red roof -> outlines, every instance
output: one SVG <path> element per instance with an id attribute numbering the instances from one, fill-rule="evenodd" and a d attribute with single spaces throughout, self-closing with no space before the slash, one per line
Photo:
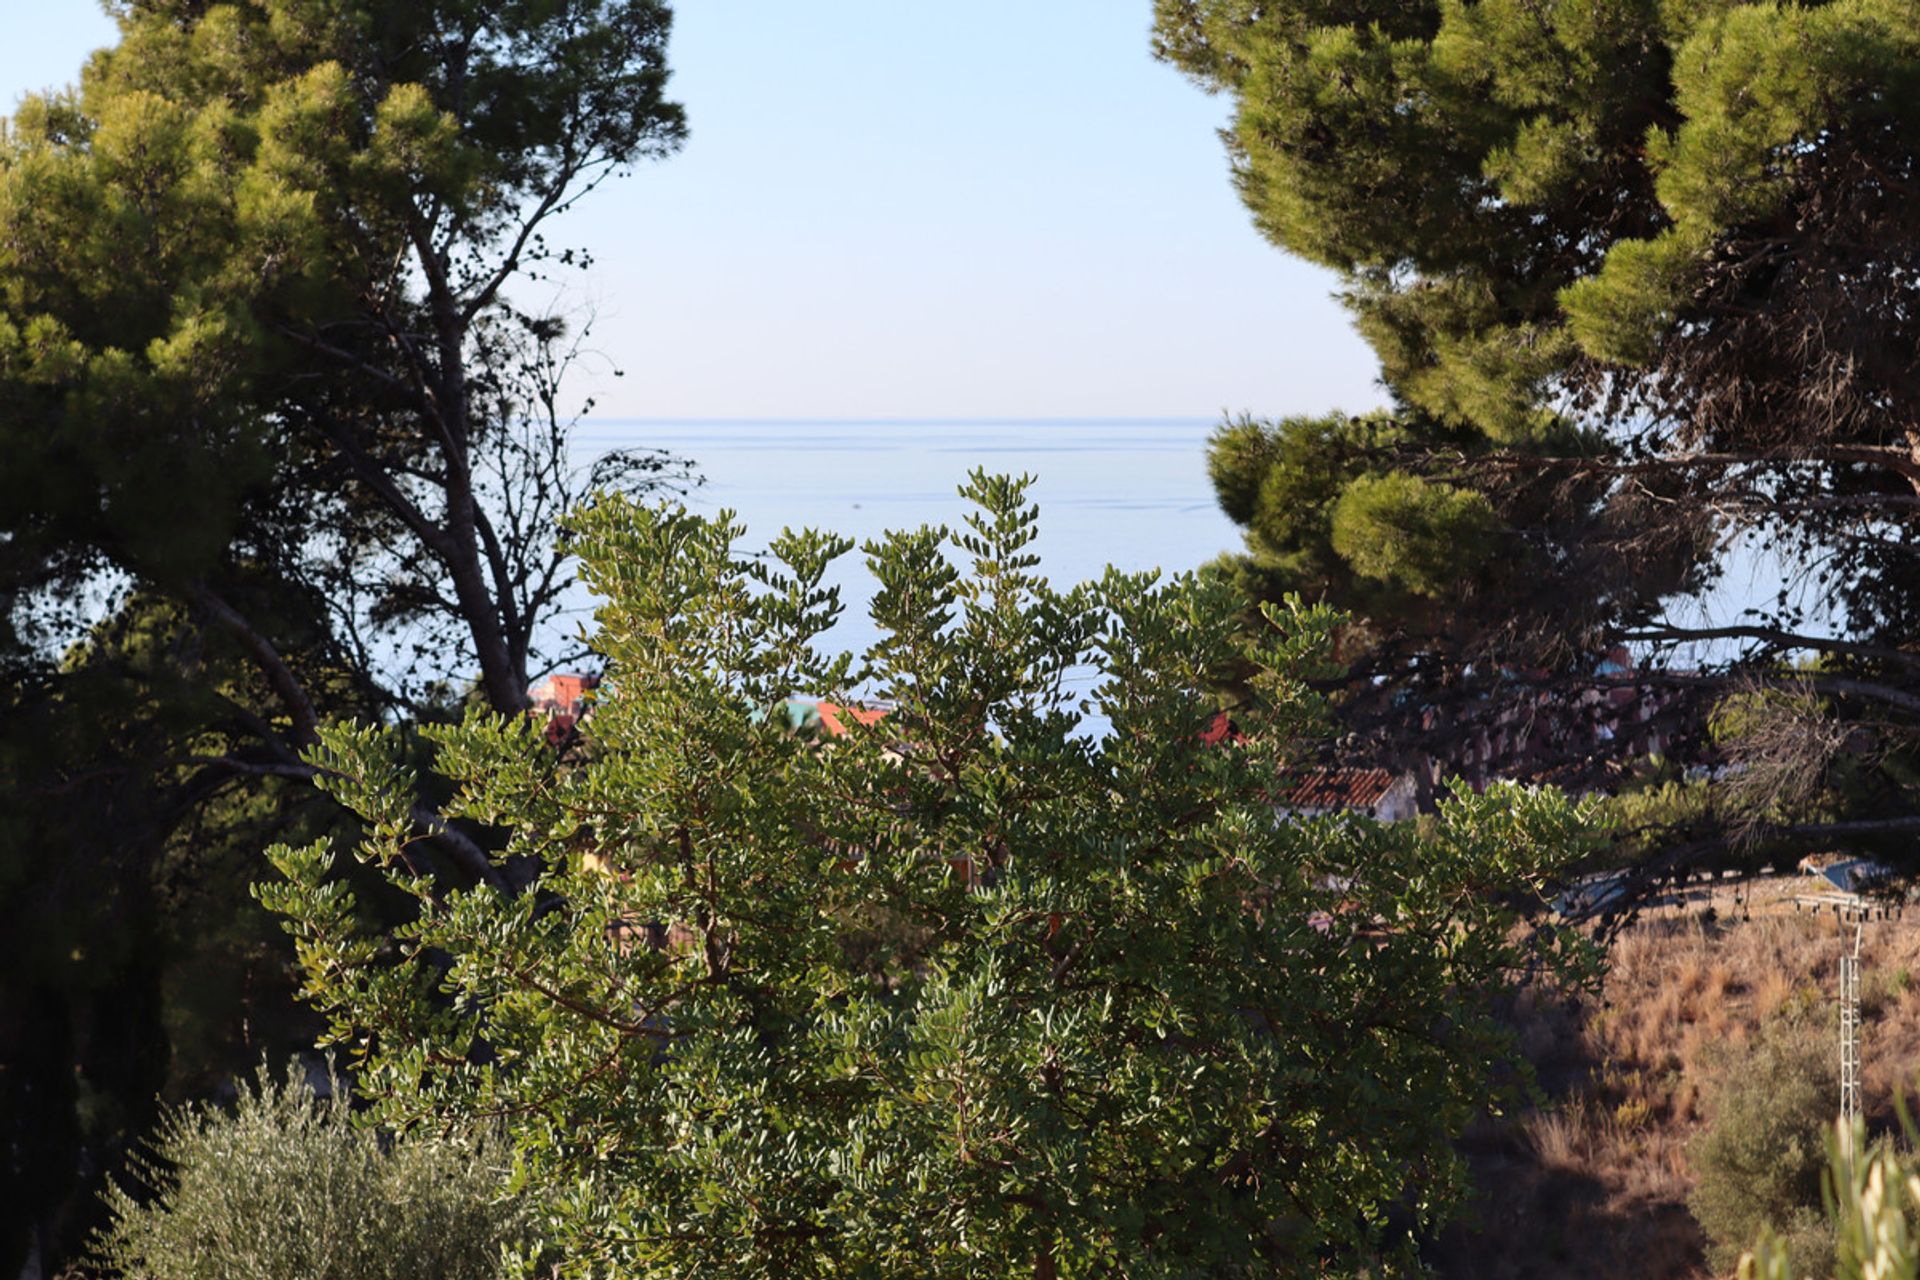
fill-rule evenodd
<path id="1" fill-rule="evenodd" d="M 1216 713 L 1209 725 L 1200 735 L 1200 741 L 1207 746 L 1217 746 L 1226 741 L 1238 742 L 1242 740 L 1242 736 L 1226 711 Z"/>
<path id="2" fill-rule="evenodd" d="M 1289 807 L 1312 809 L 1370 808 L 1386 796 L 1397 780 L 1397 775 L 1384 768 L 1362 769 L 1321 769 L 1303 770 L 1288 779 L 1290 785 L 1285 802 Z"/>
<path id="3" fill-rule="evenodd" d="M 885 718 L 887 711 L 881 708 L 857 707 L 847 708 L 831 702 L 821 701 L 815 704 L 821 725 L 833 737 L 843 736 L 847 731 L 847 725 L 839 718 L 843 713 L 851 716 L 855 721 L 864 726 L 870 726 Z"/>

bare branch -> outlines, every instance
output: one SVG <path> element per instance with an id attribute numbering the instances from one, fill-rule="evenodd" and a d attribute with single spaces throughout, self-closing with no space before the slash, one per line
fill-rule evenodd
<path id="1" fill-rule="evenodd" d="M 194 601 L 240 640 L 282 702 L 292 721 L 295 744 L 302 747 L 317 739 L 319 718 L 304 686 L 275 646 L 242 615 L 208 587 L 198 584 L 192 591 Z"/>
<path id="2" fill-rule="evenodd" d="M 1920 668 L 1920 655 L 1893 648 L 1834 638 L 1791 633 L 1777 628 L 1750 625 L 1698 628 L 1663 625 L 1622 633 L 1621 640 L 1654 642 L 1729 639 L 1760 639 L 1786 649 L 1810 649 L 1894 662 Z"/>

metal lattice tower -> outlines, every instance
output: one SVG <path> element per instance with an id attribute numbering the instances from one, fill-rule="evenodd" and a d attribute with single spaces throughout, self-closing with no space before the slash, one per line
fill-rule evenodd
<path id="1" fill-rule="evenodd" d="M 1840 959 L 1839 981 L 1840 1031 L 1840 1116 L 1849 1134 L 1861 1113 L 1861 1026 L 1859 996 L 1860 954 L 1863 924 L 1857 916 L 1851 954 L 1843 953 Z"/>

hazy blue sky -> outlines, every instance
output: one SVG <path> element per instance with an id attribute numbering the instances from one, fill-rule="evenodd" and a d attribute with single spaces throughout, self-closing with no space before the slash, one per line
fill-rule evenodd
<path id="1" fill-rule="evenodd" d="M 691 137 L 685 152 L 600 192 L 560 229 L 599 258 L 562 305 L 590 304 L 600 316 L 597 345 L 627 370 L 625 379 L 595 378 L 601 415 L 660 417 L 1212 416 L 1224 410 L 1276 414 L 1377 404 L 1373 361 L 1329 296 L 1331 277 L 1286 258 L 1259 238 L 1232 192 L 1217 136 L 1227 108 L 1149 57 L 1147 0 L 980 0 L 961 6 L 891 0 L 688 0 L 677 6 L 673 90 L 690 111 Z M 16 1 L 0 56 L 0 98 L 72 79 L 86 51 L 114 34 L 91 0 Z"/>

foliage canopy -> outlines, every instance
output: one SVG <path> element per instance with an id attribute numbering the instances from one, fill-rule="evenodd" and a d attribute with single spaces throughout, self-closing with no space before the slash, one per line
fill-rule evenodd
<path id="1" fill-rule="evenodd" d="M 114 1220 L 97 1242 L 99 1259 L 116 1274 L 147 1280 L 481 1280 L 499 1274 L 504 1250 L 525 1247 L 525 1201 L 507 1195 L 497 1147 L 487 1142 L 484 1129 L 458 1135 L 420 1132 L 387 1136 L 357 1125 L 339 1088 L 320 1100 L 295 1072 L 283 1083 L 262 1072 L 252 1085 L 242 1083 L 233 1112 L 186 1107 L 169 1113 L 146 1156 L 135 1160 L 134 1182 L 140 1198 L 117 1186 L 109 1196 Z"/>
<path id="2" fill-rule="evenodd" d="M 1858 785 L 1824 787 L 1858 825 L 1787 821 L 1788 833 L 1832 842 L 1913 830 L 1909 786 L 1920 691 L 1914 648 L 1914 520 L 1920 504 L 1920 390 L 1909 355 L 1919 337 L 1920 240 L 1909 212 L 1920 195 L 1920 9 L 1910 0 L 1750 3 L 1733 0 L 1331 0 L 1157 0 L 1156 50 L 1236 107 L 1227 138 L 1235 181 L 1258 226 L 1276 245 L 1333 269 L 1395 401 L 1390 415 L 1229 425 L 1213 446 L 1222 506 L 1249 530 L 1243 574 L 1268 599 L 1293 589 L 1349 606 L 1365 625 L 1351 635 L 1355 719 L 1401 755 L 1462 764 L 1490 728 L 1529 706 L 1594 688 L 1602 656 L 1624 641 L 1691 671 L 1640 674 L 1641 685 L 1712 696 L 1729 681 L 1785 683 L 1864 735 L 1827 727 L 1805 738 L 1815 773 L 1838 758 L 1820 743 L 1848 743 Z M 1695 698 L 1664 700 L 1665 739 L 1704 752 L 1704 716 Z M 1611 749 L 1578 732 L 1548 769 L 1601 765 Z M 1369 683 L 1394 688 L 1407 715 L 1366 696 Z"/>
<path id="3" fill-rule="evenodd" d="M 1558 934 L 1516 935 L 1513 916 L 1572 851 L 1582 815 L 1556 794 L 1507 788 L 1449 799 L 1429 834 L 1356 820 L 1277 821 L 1275 789 L 1319 714 L 1308 686 L 1335 620 L 1325 609 L 1285 608 L 1252 659 L 1266 700 L 1235 746 L 1208 746 L 1207 671 L 1245 649 L 1231 585 L 1217 576 L 1121 575 L 1059 591 L 1036 577 L 1025 483 L 975 475 L 966 527 L 898 532 L 865 548 L 880 639 L 860 656 L 822 652 L 840 601 L 822 576 L 849 542 L 816 532 L 783 533 L 767 558 L 743 554 L 733 522 L 610 500 L 575 518 L 609 668 L 579 761 L 561 762 L 523 720 L 481 713 L 432 734 L 457 815 L 499 829 L 503 855 L 532 855 L 544 869 L 533 893 L 446 892 L 412 870 L 411 778 L 386 730 L 337 728 L 323 735 L 321 784 L 363 816 L 370 836 L 353 851 L 417 899 L 418 918 L 389 940 L 364 928 L 326 844 L 272 852 L 286 881 L 259 889 L 296 935 L 309 986 L 385 1120 L 504 1115 L 521 1179 L 556 1192 L 544 1228 L 574 1276 L 888 1276 L 1219 1276 L 1387 1265 L 1457 1200 L 1463 1172 L 1449 1141 L 1472 1115 L 1518 1086 L 1488 992 L 1525 965 L 1581 973 L 1586 952 Z M 887 714 L 824 742 L 795 734 L 774 710 L 797 690 L 866 696 Z"/>
<path id="4" fill-rule="evenodd" d="M 1713 1244 L 1712 1258 L 1719 1271 L 1730 1270 L 1764 1230 L 1770 1230 L 1791 1249 L 1796 1275 L 1831 1273 L 1833 1260 L 1833 1233 L 1821 1212 L 1821 1180 L 1827 1165 L 1827 1141 L 1832 1131 L 1839 1080 L 1828 1019 L 1804 1012 L 1779 1017 L 1763 1027 L 1754 1044 L 1725 1052 L 1707 1098 L 1708 1122 L 1689 1148 L 1689 1158 L 1698 1178 L 1688 1206 Z"/>
<path id="5" fill-rule="evenodd" d="M 347 713 L 402 723 L 450 715 L 468 694 L 507 711 L 525 707 L 530 676 L 567 657 L 567 635 L 551 622 L 572 577 L 557 521 L 595 483 L 641 488 L 663 478 L 653 454 L 609 458 L 589 477 L 571 455 L 562 383 L 583 328 L 526 308 L 527 284 L 584 261 L 549 239 L 553 219 L 609 176 L 679 146 L 683 113 L 665 97 L 668 6 L 656 0 L 114 0 L 119 41 L 91 57 L 76 89 L 26 97 L 0 127 L 0 570 L 0 928 L 12 948 L 0 1000 L 0 1149 L 0 1269 L 16 1269 L 32 1234 L 42 1258 L 59 1259 L 80 1233 L 72 1171 L 103 1166 L 162 1090 L 175 1097 L 245 1063 L 206 1049 L 288 1047 L 287 960 L 242 893 L 257 848 L 275 838 L 306 839 L 340 818 L 314 796 L 301 755 L 322 719 Z M 441 826 L 433 857 L 456 879 L 499 875 L 464 833 Z"/>

